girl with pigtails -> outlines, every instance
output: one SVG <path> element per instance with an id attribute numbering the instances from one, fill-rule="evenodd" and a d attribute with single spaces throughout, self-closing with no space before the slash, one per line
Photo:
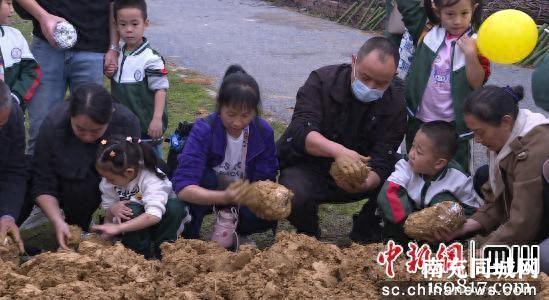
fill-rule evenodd
<path id="1" fill-rule="evenodd" d="M 106 212 L 104 225 L 95 225 L 92 229 L 100 233 L 104 239 L 111 239 L 116 236 L 120 236 L 123 244 L 138 253 L 142 254 L 147 258 L 160 258 L 159 244 L 168 241 L 176 241 L 178 234 L 182 231 L 184 224 L 190 220 L 186 205 L 182 201 L 178 200 L 166 175 L 158 168 L 156 156 L 152 147 L 138 138 L 128 137 L 127 138 L 115 137 L 100 141 L 101 145 L 96 162 L 96 169 L 103 178 L 99 187 L 102 193 L 101 206 Z"/>

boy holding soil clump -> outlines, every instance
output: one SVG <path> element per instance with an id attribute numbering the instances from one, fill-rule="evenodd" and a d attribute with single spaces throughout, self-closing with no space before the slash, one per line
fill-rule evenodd
<path id="1" fill-rule="evenodd" d="M 405 244 L 409 238 L 404 232 L 403 227 L 405 221 L 413 211 L 419 211 L 445 201 L 451 201 L 458 202 L 463 208 L 466 215 L 470 215 L 481 205 L 474 191 L 472 177 L 463 172 L 456 162 L 451 160 L 457 150 L 458 137 L 455 129 L 450 123 L 443 121 L 434 121 L 423 124 L 415 136 L 409 156 L 398 161 L 393 172 L 384 185 L 377 200 L 383 216 L 384 226 L 384 236 Z"/>

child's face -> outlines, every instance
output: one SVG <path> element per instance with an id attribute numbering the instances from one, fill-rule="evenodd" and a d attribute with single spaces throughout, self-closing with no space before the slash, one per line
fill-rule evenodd
<path id="1" fill-rule="evenodd" d="M 435 151 L 435 146 L 433 142 L 420 130 L 416 134 L 409 155 L 409 163 L 413 171 L 417 173 L 429 176 L 433 176 L 442 170 L 447 163 L 446 159 L 439 158 Z"/>
<path id="2" fill-rule="evenodd" d="M 117 11 L 117 17 L 116 26 L 121 38 L 126 44 L 128 49 L 132 49 L 138 46 L 142 43 L 145 30 L 149 23 L 148 20 L 144 20 L 141 10 L 137 8 L 123 8 Z"/>
<path id="3" fill-rule="evenodd" d="M 3 0 L 0 5 L 0 24 L 8 24 L 9 22 L 10 17 L 12 16 L 14 11 L 13 10 L 12 0 Z"/>
<path id="4" fill-rule="evenodd" d="M 231 136 L 235 137 L 239 137 L 243 130 L 245 128 L 249 125 L 256 114 L 254 110 L 252 110 L 242 107 L 226 106 L 222 106 L 220 110 L 220 117 L 224 126 L 226 130 Z"/>
<path id="5" fill-rule="evenodd" d="M 461 0 L 453 5 L 440 8 L 435 7 L 435 11 L 441 21 L 441 26 L 447 30 L 450 34 L 460 36 L 467 31 L 468 28 L 470 27 L 473 14 L 478 4 L 473 5 L 471 0 Z"/>
<path id="6" fill-rule="evenodd" d="M 134 173 L 135 173 L 133 169 L 126 169 L 126 170 L 123 175 L 116 174 L 103 169 L 99 167 L 96 168 L 99 174 L 107 180 L 107 182 L 111 184 L 116 186 L 125 187 L 135 178 Z"/>

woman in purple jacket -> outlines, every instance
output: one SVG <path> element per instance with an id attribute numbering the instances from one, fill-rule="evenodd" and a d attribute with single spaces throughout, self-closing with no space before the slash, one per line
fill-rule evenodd
<path id="1" fill-rule="evenodd" d="M 228 186 L 233 182 L 246 179 L 252 182 L 260 180 L 275 180 L 278 163 L 275 150 L 274 131 L 266 121 L 258 116 L 260 109 L 260 94 L 257 82 L 239 66 L 233 65 L 228 68 L 221 85 L 217 100 L 217 111 L 206 118 L 198 120 L 193 127 L 182 153 L 178 156 L 178 167 L 173 176 L 172 181 L 178 197 L 189 204 L 192 220 L 185 230 L 185 238 L 198 238 L 203 217 L 213 209 L 216 214 L 216 220 L 211 238 L 226 248 L 231 248 L 239 235 L 241 243 L 250 234 L 276 228 L 276 222 L 263 220 L 254 215 L 247 207 L 238 207 L 236 198 L 242 187 Z"/>

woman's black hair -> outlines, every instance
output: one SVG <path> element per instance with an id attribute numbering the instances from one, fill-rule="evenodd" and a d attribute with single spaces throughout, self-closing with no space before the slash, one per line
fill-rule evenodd
<path id="1" fill-rule="evenodd" d="M 519 112 L 518 102 L 524 98 L 524 90 L 522 86 L 508 87 L 501 87 L 490 85 L 488 85 L 474 91 L 466 98 L 464 105 L 464 114 L 469 114 L 481 121 L 496 126 L 500 126 L 503 116 L 510 115 L 515 121 Z"/>
<path id="2" fill-rule="evenodd" d="M 119 175 L 123 176 L 126 169 L 133 168 L 137 171 L 143 167 L 153 173 L 159 178 L 163 180 L 167 176 L 163 173 L 158 171 L 158 159 L 152 147 L 147 143 L 141 142 L 139 138 L 131 137 L 121 138 L 123 137 L 113 137 L 109 139 L 101 141 L 101 145 L 98 152 L 98 156 L 96 162 L 96 168 L 100 169 Z"/>
<path id="3" fill-rule="evenodd" d="M 226 106 L 242 107 L 253 110 L 259 115 L 261 110 L 261 100 L 259 87 L 255 79 L 251 76 L 239 65 L 231 65 L 227 70 L 223 78 L 217 99 L 217 111 L 220 111 L 221 107 Z"/>
<path id="4" fill-rule="evenodd" d="M 102 125 L 109 123 L 111 119 L 113 111 L 113 99 L 110 93 L 101 85 L 93 83 L 89 83 L 81 86 L 75 90 L 73 94 L 69 97 L 70 107 L 70 114 L 72 118 L 79 115 L 86 115 L 96 123 Z"/>
<path id="5" fill-rule="evenodd" d="M 424 8 L 429 19 L 433 24 L 440 24 L 440 20 L 433 8 L 432 3 L 436 6 L 439 10 L 443 8 L 453 6 L 461 0 L 424 0 Z M 470 0 L 473 8 L 475 4 L 479 4 L 478 5 L 472 16 L 471 23 L 474 32 L 478 31 L 479 27 L 482 22 L 482 18 L 483 0 Z"/>

